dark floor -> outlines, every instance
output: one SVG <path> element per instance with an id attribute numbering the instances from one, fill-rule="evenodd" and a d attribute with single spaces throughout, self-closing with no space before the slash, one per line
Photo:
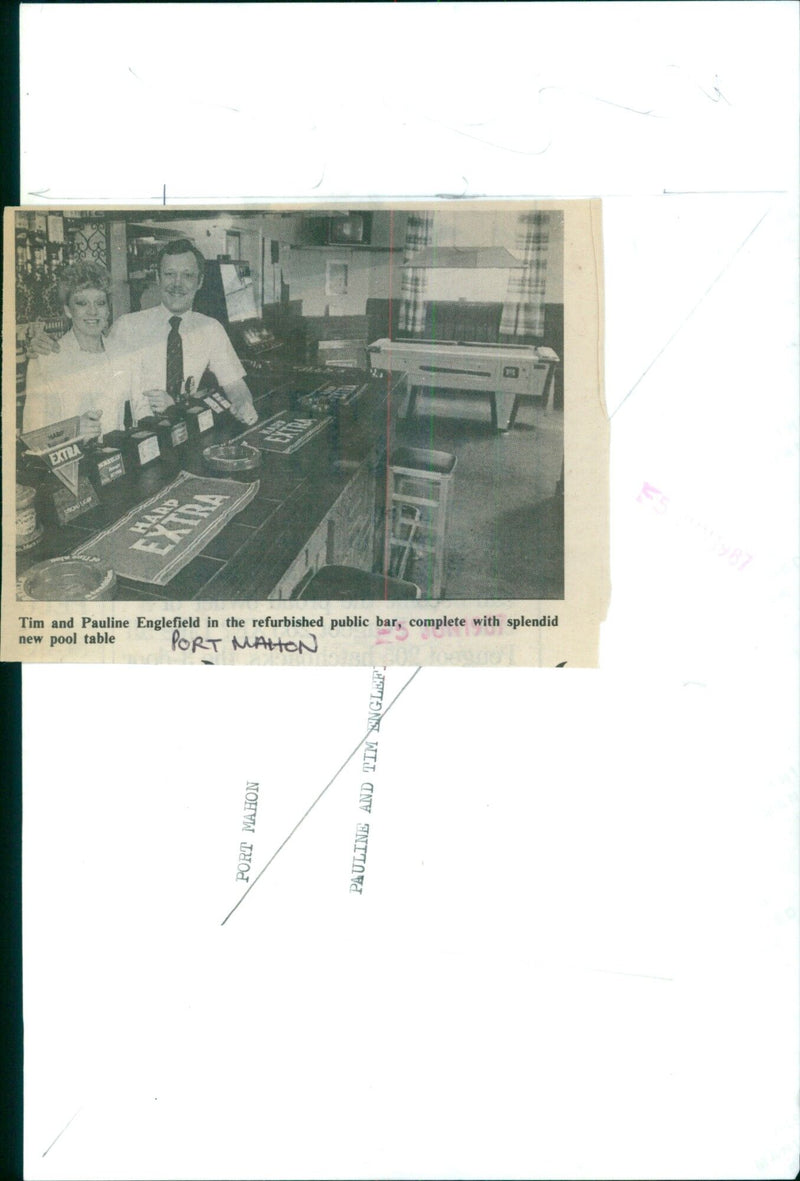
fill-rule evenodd
<path id="1" fill-rule="evenodd" d="M 449 599 L 563 599 L 564 574 L 562 501 L 555 495 L 563 458 L 563 412 L 541 407 L 537 399 L 523 400 L 514 427 L 502 434 L 491 428 L 488 398 L 471 394 L 441 397 L 419 394 L 414 422 L 401 422 L 397 442 L 451 452 L 457 456 L 448 537 L 448 564 L 444 596 Z"/>

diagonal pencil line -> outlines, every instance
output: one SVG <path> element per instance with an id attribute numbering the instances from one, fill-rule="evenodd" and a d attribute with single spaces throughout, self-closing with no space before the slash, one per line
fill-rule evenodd
<path id="1" fill-rule="evenodd" d="M 767 210 L 746 236 L 723 267 L 662 347 L 640 375 L 624 397 L 609 417 L 613 418 L 664 353 L 707 297 L 711 291 L 728 270 L 752 236 L 753 236 L 768 215 L 771 210 Z"/>
<path id="2" fill-rule="evenodd" d="M 79 1108 L 70 1119 L 42 1154 L 42 1157 L 45 1157 L 71 1124 L 82 1109 L 83 1108 Z"/>
<path id="3" fill-rule="evenodd" d="M 220 925 L 224 925 L 242 903 L 266 871 L 332 785 L 360 748 L 370 733 L 369 729 L 360 739 L 330 779 L 310 805 L 256 876 L 223 920 Z M 383 712 L 382 722 L 393 707 L 420 671 L 422 667 L 418 667 L 401 688 Z"/>

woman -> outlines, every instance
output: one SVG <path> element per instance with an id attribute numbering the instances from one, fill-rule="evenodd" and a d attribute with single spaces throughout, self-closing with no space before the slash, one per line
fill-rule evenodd
<path id="1" fill-rule="evenodd" d="M 28 362 L 25 403 L 23 410 L 23 433 L 78 415 L 81 419 L 79 434 L 86 437 L 98 436 L 103 432 L 122 428 L 124 423 L 124 403 L 130 396 L 131 377 L 128 367 L 114 362 L 106 347 L 104 334 L 110 323 L 109 277 L 104 267 L 94 262 L 77 262 L 67 267 L 59 280 L 59 300 L 71 324 L 70 330 L 60 339 L 58 352 L 34 357 Z"/>

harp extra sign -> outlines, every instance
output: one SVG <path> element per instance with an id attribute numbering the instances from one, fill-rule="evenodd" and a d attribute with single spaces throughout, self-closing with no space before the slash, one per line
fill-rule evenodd
<path id="1" fill-rule="evenodd" d="M 168 554 L 201 524 L 211 517 L 232 498 L 226 495 L 212 494 L 196 494 L 187 502 L 182 503 L 179 499 L 172 497 L 153 507 L 142 517 L 129 527 L 130 532 L 139 535 L 129 548 L 163 555 Z"/>

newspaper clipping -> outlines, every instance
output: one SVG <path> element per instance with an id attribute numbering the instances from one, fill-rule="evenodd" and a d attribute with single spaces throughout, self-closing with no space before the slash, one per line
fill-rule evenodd
<path id="1" fill-rule="evenodd" d="M 2 659 L 19 661 L 327 665 L 434 665 L 594 667 L 608 599 L 608 426 L 603 395 L 601 218 L 598 201 L 308 207 L 11 209 L 5 215 L 3 415 L 3 566 Z"/>

